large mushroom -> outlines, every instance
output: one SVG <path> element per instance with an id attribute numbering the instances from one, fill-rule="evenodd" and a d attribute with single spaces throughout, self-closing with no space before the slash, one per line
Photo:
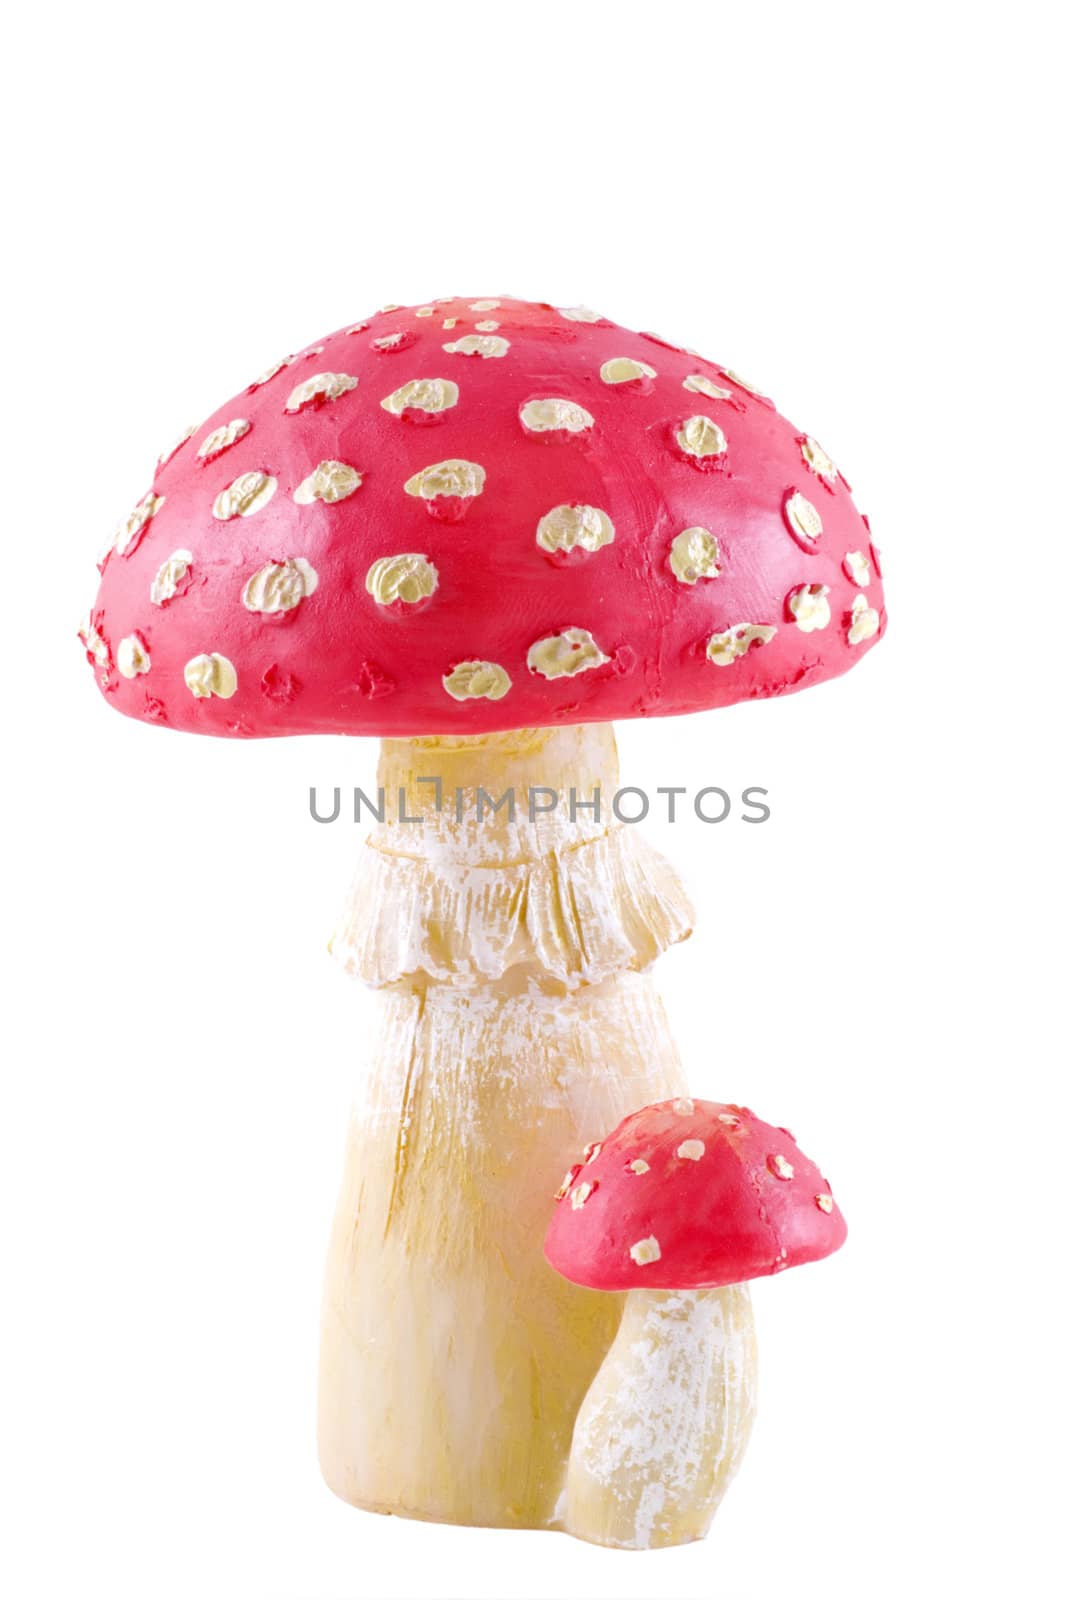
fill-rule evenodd
<path id="1" fill-rule="evenodd" d="M 328 1483 L 354 1505 L 442 1520 L 516 1526 L 553 1526 L 577 1409 L 617 1329 L 614 1298 L 580 1294 L 543 1262 L 543 1172 L 637 1105 L 687 1088 L 649 972 L 655 957 L 691 931 L 691 908 L 673 870 L 611 811 L 618 776 L 612 718 L 674 715 L 793 691 L 841 674 L 871 648 L 885 622 L 876 555 L 841 474 L 817 443 L 727 368 L 588 311 L 498 298 L 391 307 L 276 363 L 159 458 L 149 489 L 115 535 L 82 639 L 105 700 L 125 714 L 177 730 L 240 738 L 327 733 L 380 735 L 382 806 L 332 946 L 343 967 L 382 992 L 382 1025 L 354 1115 L 326 1275 L 319 1444 Z"/>
<path id="2" fill-rule="evenodd" d="M 566 1530 L 592 1542 L 623 1548 L 663 1547 L 702 1538 L 746 1448 L 754 1415 L 756 1352 L 748 1281 L 823 1258 L 844 1243 L 846 1226 L 825 1180 L 786 1130 L 763 1122 L 742 1106 L 681 1098 L 647 1107 L 631 1115 L 569 1172 L 546 1236 L 546 1259 L 565 1278 L 588 1289 L 628 1292 L 616 1339 L 580 1409 L 574 1432 L 563 1511 Z"/>

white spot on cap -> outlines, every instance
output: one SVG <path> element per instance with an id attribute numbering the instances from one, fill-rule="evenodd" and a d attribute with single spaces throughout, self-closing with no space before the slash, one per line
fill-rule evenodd
<path id="1" fill-rule="evenodd" d="M 564 1199 L 581 1168 L 579 1164 L 574 1164 L 565 1175 L 559 1187 L 554 1196 L 555 1202 Z"/>
<path id="2" fill-rule="evenodd" d="M 416 317 L 425 318 L 433 316 L 435 312 L 434 306 L 424 306 L 419 308 L 415 312 Z"/>
<path id="3" fill-rule="evenodd" d="M 491 319 L 485 319 L 475 323 L 475 327 L 478 332 L 485 333 L 491 333 L 498 329 L 500 324 L 497 320 Z"/>
<path id="4" fill-rule="evenodd" d="M 505 356 L 510 347 L 508 340 L 503 337 L 494 335 L 468 334 L 455 341 L 444 344 L 443 349 L 448 353 L 454 353 L 466 356 L 478 356 L 484 358 L 499 358 Z"/>
<path id="5" fill-rule="evenodd" d="M 880 613 L 868 604 L 865 596 L 861 594 L 855 597 L 851 609 L 847 636 L 849 645 L 856 645 L 875 635 L 880 625 Z"/>
<path id="6" fill-rule="evenodd" d="M 757 388 L 730 369 L 723 369 L 724 375 L 740 388 L 759 398 L 768 398 L 764 391 Z"/>
<path id="7" fill-rule="evenodd" d="M 812 471 L 830 485 L 836 482 L 839 475 L 837 467 L 824 449 L 809 435 L 801 440 L 800 447 L 803 460 Z"/>
<path id="8" fill-rule="evenodd" d="M 250 383 L 249 389 L 255 389 L 267 383 L 285 368 L 293 363 L 296 358 L 291 355 L 274 363 L 263 371 Z"/>
<path id="9" fill-rule="evenodd" d="M 605 320 L 601 314 L 583 306 L 557 308 L 559 315 L 568 320 L 583 323 L 594 323 Z"/>
<path id="10" fill-rule="evenodd" d="M 422 553 L 406 552 L 379 559 L 370 566 L 366 575 L 365 588 L 378 605 L 389 606 L 399 602 L 412 606 L 431 596 L 438 586 L 438 570 Z"/>
<path id="11" fill-rule="evenodd" d="M 436 378 L 410 380 L 380 402 L 382 408 L 394 415 L 401 415 L 408 409 L 419 410 L 429 414 L 436 414 L 453 407 L 457 404 L 459 393 L 457 384 L 448 379 Z"/>
<path id="12" fill-rule="evenodd" d="M 194 698 L 209 698 L 215 696 L 226 699 L 232 697 L 237 687 L 237 675 L 231 662 L 219 653 L 204 653 L 191 658 L 186 664 L 184 670 L 184 682 Z"/>
<path id="13" fill-rule="evenodd" d="M 110 653 L 106 640 L 88 618 L 83 621 L 78 630 L 78 636 L 97 668 L 106 673 L 110 664 Z"/>
<path id="14" fill-rule="evenodd" d="M 171 556 L 159 567 L 150 587 L 150 602 L 158 606 L 164 606 L 181 592 L 190 572 L 193 560 L 192 552 L 184 549 L 173 551 Z"/>
<path id="15" fill-rule="evenodd" d="M 763 646 L 775 636 L 777 630 L 776 626 L 741 623 L 733 626 L 723 632 L 712 635 L 708 641 L 706 649 L 707 659 L 720 667 L 728 666 L 745 656 L 753 645 Z"/>
<path id="16" fill-rule="evenodd" d="M 266 615 L 294 610 L 302 600 L 314 592 L 318 584 L 318 574 L 306 559 L 298 557 L 278 562 L 269 562 L 248 579 L 242 591 L 242 602 L 248 611 Z"/>
<path id="17" fill-rule="evenodd" d="M 501 302 L 497 299 L 482 299 L 470 304 L 469 309 L 475 312 L 483 312 L 495 310 L 499 307 Z"/>
<path id="18" fill-rule="evenodd" d="M 834 1204 L 833 1197 L 827 1193 L 816 1195 L 815 1200 L 816 1206 L 822 1211 L 827 1214 L 831 1214 L 834 1208 Z"/>
<path id="19" fill-rule="evenodd" d="M 582 1182 L 573 1189 L 569 1197 L 571 1206 L 575 1210 L 582 1209 L 594 1191 L 595 1185 L 589 1182 Z"/>
<path id="20" fill-rule="evenodd" d="M 784 515 L 786 523 L 796 539 L 804 548 L 813 549 L 824 531 L 821 517 L 815 506 L 798 491 L 793 491 L 784 501 Z"/>
<path id="21" fill-rule="evenodd" d="M 802 632 L 808 633 L 826 628 L 832 618 L 828 597 L 829 591 L 828 586 L 817 584 L 799 586 L 791 592 L 787 599 L 787 606 L 797 626 Z"/>
<path id="22" fill-rule="evenodd" d="M 775 1154 L 768 1157 L 767 1165 L 772 1174 L 782 1180 L 788 1181 L 794 1178 L 794 1167 L 782 1154 Z"/>
<path id="23" fill-rule="evenodd" d="M 600 368 L 600 378 L 606 385 L 611 385 L 652 379 L 657 376 L 656 370 L 648 364 L 626 357 L 618 357 L 606 361 Z"/>
<path id="24" fill-rule="evenodd" d="M 296 503 L 305 505 L 320 501 L 329 504 L 337 503 L 355 492 L 362 482 L 362 474 L 349 464 L 336 460 L 323 460 L 299 485 L 292 495 Z"/>
<path id="25" fill-rule="evenodd" d="M 846 575 L 857 587 L 866 589 L 870 585 L 872 573 L 872 565 L 867 555 L 860 551 L 850 551 L 845 556 L 843 562 L 843 569 Z"/>
<path id="26" fill-rule="evenodd" d="M 584 504 L 560 504 L 540 518 L 535 538 L 541 548 L 549 552 L 569 552 L 577 548 L 593 552 L 613 542 L 615 535 L 614 525 L 607 513 L 599 508 Z"/>
<path id="27" fill-rule="evenodd" d="M 716 384 L 703 374 L 690 374 L 682 381 L 682 385 L 686 390 L 701 394 L 711 399 L 732 399 L 732 391 Z"/>
<path id="28" fill-rule="evenodd" d="M 251 425 L 246 419 L 238 418 L 216 428 L 205 437 L 198 449 L 198 456 L 205 461 L 211 459 L 230 447 L 249 432 Z"/>
<path id="29" fill-rule="evenodd" d="M 496 701 L 504 697 L 511 687 L 511 678 L 501 665 L 490 661 L 474 659 L 460 662 L 442 680 L 447 693 L 456 700 L 486 698 Z"/>
<path id="30" fill-rule="evenodd" d="M 670 550 L 670 567 L 678 581 L 693 586 L 701 579 L 711 579 L 720 576 L 718 543 L 716 537 L 704 527 L 697 526 L 685 529 L 674 538 Z"/>
<path id="31" fill-rule="evenodd" d="M 120 639 L 116 653 L 116 664 L 119 672 L 124 678 L 131 679 L 150 670 L 151 663 L 149 653 L 142 639 L 136 633 Z"/>
<path id="32" fill-rule="evenodd" d="M 316 374 L 295 387 L 288 397 L 285 408 L 288 413 L 296 413 L 310 405 L 332 401 L 357 387 L 359 378 L 346 374 L 328 372 Z"/>
<path id="33" fill-rule="evenodd" d="M 237 517 L 248 517 L 255 514 L 268 504 L 274 495 L 277 487 L 277 480 L 261 470 L 254 470 L 241 475 L 217 495 L 212 508 L 216 520 L 227 521 Z"/>
<path id="34" fill-rule="evenodd" d="M 707 459 L 724 453 L 727 447 L 726 437 L 721 428 L 708 417 L 697 414 L 687 419 L 676 433 L 676 440 L 683 453 L 697 459 Z"/>
<path id="35" fill-rule="evenodd" d="M 651 1235 L 636 1242 L 630 1247 L 629 1254 L 635 1264 L 641 1266 L 654 1263 L 661 1258 L 661 1252 L 658 1240 L 655 1236 Z"/>
<path id="36" fill-rule="evenodd" d="M 574 434 L 581 433 L 593 427 L 595 419 L 586 409 L 575 402 L 559 397 L 549 397 L 529 401 L 520 408 L 519 414 L 522 425 L 530 432 L 562 431 Z"/>
<path id="37" fill-rule="evenodd" d="M 650 1169 L 649 1163 L 642 1158 L 637 1158 L 628 1164 L 628 1170 L 636 1175 L 642 1175 L 648 1172 Z"/>
<path id="38" fill-rule="evenodd" d="M 677 1156 L 682 1159 L 697 1161 L 701 1159 L 705 1153 L 705 1143 L 698 1139 L 690 1139 L 683 1142 L 677 1149 Z"/>
<path id="39" fill-rule="evenodd" d="M 595 1160 L 601 1151 L 602 1147 L 602 1142 L 589 1142 L 584 1148 L 582 1153 L 584 1162 L 589 1163 Z"/>
<path id="40" fill-rule="evenodd" d="M 425 499 L 431 499 L 442 496 L 448 497 L 471 498 L 482 493 L 486 477 L 485 470 L 481 465 L 462 459 L 448 459 L 428 466 L 409 478 L 404 485 L 405 493 Z"/>
<path id="41" fill-rule="evenodd" d="M 604 665 L 609 659 L 601 650 L 588 630 L 574 627 L 565 630 L 559 634 L 545 637 L 532 645 L 527 653 L 527 664 L 530 670 L 550 679 L 573 675 Z"/>
<path id="42" fill-rule="evenodd" d="M 132 554 L 141 540 L 150 522 L 165 503 L 165 498 L 150 492 L 118 527 L 110 548 L 120 555 Z"/>
<path id="43" fill-rule="evenodd" d="M 691 1098 L 686 1097 L 675 1100 L 672 1109 L 676 1114 L 690 1116 L 694 1114 L 695 1109 L 694 1102 Z"/>

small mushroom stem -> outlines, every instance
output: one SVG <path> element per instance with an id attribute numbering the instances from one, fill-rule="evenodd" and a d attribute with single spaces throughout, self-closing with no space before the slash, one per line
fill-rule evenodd
<path id="1" fill-rule="evenodd" d="M 513 1527 L 556 1527 L 576 1412 L 615 1334 L 621 1302 L 576 1288 L 548 1267 L 541 1248 L 555 1188 L 575 1154 L 639 1106 L 685 1092 L 677 1053 L 648 969 L 661 950 L 690 931 L 690 907 L 671 868 L 609 813 L 618 770 L 612 729 L 606 724 L 483 736 L 385 741 L 379 774 L 389 813 L 371 834 L 333 950 L 346 968 L 381 991 L 382 1020 L 355 1106 L 327 1265 L 320 1379 L 320 1458 L 330 1488 L 353 1505 L 433 1520 Z M 477 812 L 478 789 L 495 801 L 512 789 L 515 809 Z M 588 801 L 601 788 L 602 815 L 567 799 Z"/>
<path id="2" fill-rule="evenodd" d="M 665 1547 L 702 1539 L 746 1449 L 754 1415 L 756 1379 L 756 1341 L 748 1286 L 741 1284 L 696 1291 L 631 1290 L 616 1337 L 582 1404 L 575 1425 L 567 1479 L 565 1530 L 592 1543 L 630 1549 Z"/>

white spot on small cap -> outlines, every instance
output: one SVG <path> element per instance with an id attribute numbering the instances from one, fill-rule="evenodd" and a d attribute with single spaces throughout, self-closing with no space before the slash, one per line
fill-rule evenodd
<path id="1" fill-rule="evenodd" d="M 794 1175 L 794 1167 L 782 1154 L 773 1154 L 768 1157 L 767 1166 L 771 1173 L 778 1178 L 785 1181 L 793 1179 Z"/>
<path id="2" fill-rule="evenodd" d="M 595 1189 L 596 1184 L 584 1181 L 573 1188 L 569 1196 L 571 1207 L 575 1210 L 582 1209 Z"/>
<path id="3" fill-rule="evenodd" d="M 348 374 L 327 372 L 316 374 L 294 388 L 286 401 L 285 410 L 289 413 L 296 413 L 310 406 L 332 401 L 357 387 L 359 378 Z"/>
<path id="4" fill-rule="evenodd" d="M 394 415 L 403 415 L 406 410 L 418 410 L 430 414 L 436 414 L 453 407 L 457 404 L 459 393 L 457 384 L 448 379 L 434 378 L 410 380 L 379 402 L 382 408 Z"/>
<path id="5" fill-rule="evenodd" d="M 830 485 L 836 482 L 839 475 L 836 465 L 822 447 L 811 436 L 805 436 L 800 443 L 801 453 L 804 461 L 811 470 Z"/>
<path id="6" fill-rule="evenodd" d="M 297 557 L 267 563 L 248 579 L 242 590 L 242 602 L 246 609 L 257 614 L 270 615 L 293 610 L 318 587 L 318 574 L 305 558 Z"/>
<path id="7" fill-rule="evenodd" d="M 237 691 L 237 675 L 232 664 L 225 656 L 214 652 L 200 654 L 187 661 L 184 670 L 184 681 L 191 694 L 198 699 L 216 697 L 228 699 Z"/>
<path id="8" fill-rule="evenodd" d="M 690 1139 L 683 1142 L 677 1149 L 677 1156 L 682 1159 L 693 1161 L 699 1161 L 705 1153 L 705 1143 L 698 1139 Z"/>
<path id="9" fill-rule="evenodd" d="M 719 667 L 727 667 L 745 656 L 753 645 L 761 647 L 772 639 L 778 630 L 775 626 L 744 623 L 739 623 L 721 633 L 712 635 L 707 643 L 706 654 L 708 660 Z"/>
<path id="10" fill-rule="evenodd" d="M 682 386 L 688 391 L 701 394 L 711 399 L 732 399 L 732 391 L 716 384 L 703 374 L 690 374 L 682 382 Z"/>
<path id="11" fill-rule="evenodd" d="M 617 357 L 604 362 L 600 368 L 600 378 L 605 384 L 610 385 L 649 380 L 657 376 L 656 370 L 648 364 L 626 357 Z"/>
<path id="12" fill-rule="evenodd" d="M 242 474 L 217 495 L 212 507 L 213 515 L 217 520 L 228 521 L 238 517 L 246 518 L 255 514 L 270 502 L 277 488 L 277 480 L 261 470 L 254 470 Z"/>
<path id="13" fill-rule="evenodd" d="M 337 460 L 329 459 L 320 462 L 314 471 L 303 480 L 294 491 L 293 498 L 296 504 L 308 505 L 318 501 L 328 504 L 334 504 L 354 493 L 362 482 L 362 474 L 349 464 Z"/>
<path id="14" fill-rule="evenodd" d="M 644 1158 L 637 1158 L 628 1164 L 628 1170 L 634 1174 L 641 1175 L 647 1173 L 650 1169 L 649 1163 Z"/>
<path id="15" fill-rule="evenodd" d="M 827 1214 L 831 1214 L 834 1208 L 834 1203 L 832 1195 L 827 1193 L 815 1195 L 815 1205 L 822 1211 Z"/>
<path id="16" fill-rule="evenodd" d="M 675 1113 L 688 1116 L 693 1115 L 695 1110 L 694 1102 L 691 1098 L 686 1097 L 675 1100 L 672 1108 Z"/>
<path id="17" fill-rule="evenodd" d="M 685 420 L 676 433 L 677 444 L 684 454 L 697 460 L 715 458 L 726 451 L 727 443 L 723 430 L 710 418 L 697 414 Z"/>
<path id="18" fill-rule="evenodd" d="M 880 613 L 869 605 L 864 595 L 860 594 L 855 597 L 851 609 L 847 637 L 849 645 L 856 645 L 876 635 L 880 624 Z"/>
<path id="19" fill-rule="evenodd" d="M 448 353 L 454 353 L 469 357 L 474 356 L 485 358 L 503 358 L 510 348 L 509 341 L 503 337 L 495 335 L 470 334 L 443 345 L 443 349 Z"/>
<path id="20" fill-rule="evenodd" d="M 230 447 L 249 432 L 251 425 L 246 419 L 236 418 L 225 424 L 217 427 L 208 434 L 199 447 L 197 454 L 203 460 L 208 460 L 213 458 L 224 450 Z"/>
<path id="21" fill-rule="evenodd" d="M 171 556 L 159 567 L 150 587 L 150 600 L 152 604 L 163 607 L 178 595 L 184 592 L 193 562 L 192 553 L 184 548 L 173 552 Z"/>
<path id="22" fill-rule="evenodd" d="M 785 520 L 789 529 L 804 549 L 813 550 L 822 534 L 823 526 L 821 517 L 815 506 L 800 491 L 792 491 L 785 499 L 783 510 Z"/>
<path id="23" fill-rule="evenodd" d="M 706 527 L 694 526 L 685 529 L 675 537 L 670 548 L 670 568 L 679 582 L 694 586 L 700 579 L 713 579 L 720 575 L 718 541 Z"/>
<path id="24" fill-rule="evenodd" d="M 610 659 L 601 650 L 589 631 L 582 628 L 569 628 L 559 634 L 548 636 L 534 643 L 527 653 L 527 664 L 530 671 L 538 673 L 548 679 L 574 676 L 581 672 L 602 666 Z"/>
<path id="25" fill-rule="evenodd" d="M 843 562 L 843 570 L 852 583 L 861 588 L 866 588 L 870 585 L 872 573 L 872 564 L 867 555 L 861 551 L 849 551 L 845 556 Z"/>
<path id="26" fill-rule="evenodd" d="M 530 432 L 562 431 L 573 434 L 582 433 L 594 427 L 594 416 L 578 403 L 559 397 L 549 397 L 527 401 L 520 409 L 519 416 L 523 427 Z"/>
<path id="27" fill-rule="evenodd" d="M 590 553 L 598 550 L 613 542 L 615 535 L 614 525 L 607 513 L 600 508 L 584 504 L 561 504 L 553 508 L 540 519 L 536 533 L 536 541 L 541 548 L 551 553 L 570 552 L 578 548 Z"/>
<path id="28" fill-rule="evenodd" d="M 116 651 L 116 663 L 119 673 L 128 680 L 148 672 L 151 665 L 149 653 L 141 637 L 137 633 L 121 638 Z"/>
<path id="29" fill-rule="evenodd" d="M 455 700 L 486 698 L 495 701 L 504 697 L 511 687 L 511 677 L 499 663 L 483 660 L 474 659 L 460 662 L 442 680 L 446 692 Z"/>
<path id="30" fill-rule="evenodd" d="M 828 597 L 829 591 L 828 586 L 817 584 L 800 586 L 792 591 L 787 598 L 787 606 L 797 626 L 802 632 L 807 633 L 826 628 L 831 620 L 831 613 Z"/>
<path id="31" fill-rule="evenodd" d="M 651 1235 L 638 1241 L 631 1246 L 629 1252 L 631 1258 L 638 1266 L 642 1266 L 654 1263 L 661 1258 L 661 1252 L 658 1240 L 655 1236 Z"/>
<path id="32" fill-rule="evenodd" d="M 439 585 L 437 568 L 420 552 L 403 552 L 394 555 L 380 558 L 369 567 L 365 580 L 365 589 L 379 605 L 390 606 L 400 602 L 407 605 L 414 605 L 430 597 Z"/>

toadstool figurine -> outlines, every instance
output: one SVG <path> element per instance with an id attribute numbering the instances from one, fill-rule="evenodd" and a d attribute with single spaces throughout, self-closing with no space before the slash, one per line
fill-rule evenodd
<path id="1" fill-rule="evenodd" d="M 658 954 L 691 932 L 691 908 L 673 870 L 610 810 L 618 774 L 611 719 L 681 714 L 789 692 L 839 675 L 866 654 L 884 627 L 881 581 L 867 526 L 827 453 L 729 369 L 589 311 L 498 297 L 389 308 L 276 363 L 161 455 L 147 491 L 114 536 L 82 641 L 105 700 L 124 714 L 178 730 L 238 738 L 329 733 L 382 736 L 377 813 L 332 949 L 344 968 L 382 992 L 382 1025 L 354 1115 L 326 1275 L 320 1393 L 320 1456 L 328 1484 L 352 1504 L 426 1518 L 507 1526 L 553 1526 L 577 1410 L 618 1326 L 615 1299 L 582 1294 L 547 1268 L 541 1253 L 544 1170 L 637 1105 L 687 1088 L 649 972 Z"/>
<path id="2" fill-rule="evenodd" d="M 628 1292 L 617 1337 L 578 1412 L 565 1490 L 564 1523 L 569 1532 L 598 1544 L 627 1548 L 665 1547 L 703 1537 L 746 1448 L 754 1415 L 756 1351 L 748 1281 L 827 1256 L 843 1244 L 847 1229 L 827 1183 L 786 1130 L 770 1126 L 744 1107 L 684 1098 L 648 1106 L 628 1117 L 568 1175 L 544 1243 L 548 1262 L 570 1281 L 590 1289 Z"/>

